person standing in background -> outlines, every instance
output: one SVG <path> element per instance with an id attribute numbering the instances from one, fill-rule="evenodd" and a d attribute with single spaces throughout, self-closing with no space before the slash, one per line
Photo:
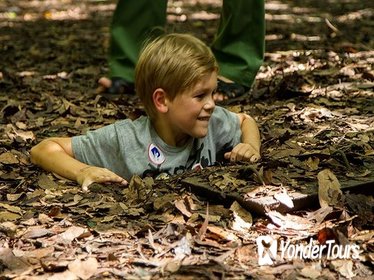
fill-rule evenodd
<path id="1" fill-rule="evenodd" d="M 264 0 L 223 0 L 219 25 L 214 39 L 211 48 L 219 64 L 219 76 L 217 88 L 217 92 L 214 97 L 215 101 L 219 101 L 240 96 L 249 90 L 263 61 L 265 44 L 265 15 Z M 167 0 L 138 0 L 134 1 L 128 0 L 119 0 L 114 12 L 110 32 L 110 42 L 108 62 L 109 66 L 109 78 L 104 77 L 99 80 L 99 84 L 112 94 L 134 94 L 134 71 L 142 45 L 147 39 L 151 39 L 162 34 L 166 24 L 167 8 Z"/>

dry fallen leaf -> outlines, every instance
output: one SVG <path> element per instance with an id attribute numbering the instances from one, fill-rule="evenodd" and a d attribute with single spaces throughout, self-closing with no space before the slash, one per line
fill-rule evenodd
<path id="1" fill-rule="evenodd" d="M 308 279 L 316 279 L 320 276 L 322 268 L 321 267 L 317 267 L 317 268 L 312 265 L 313 266 L 304 267 L 300 272 L 300 274 L 304 277 Z"/>
<path id="2" fill-rule="evenodd" d="M 17 214 L 11 212 L 5 211 L 1 211 L 0 214 L 0 221 L 13 221 L 19 219 L 21 216 Z"/>
<path id="3" fill-rule="evenodd" d="M 18 249 L 13 249 L 13 252 L 15 256 L 19 257 L 34 258 L 39 260 L 44 257 L 49 256 L 55 251 L 55 248 L 51 246 L 52 247 L 41 248 L 29 251 L 25 251 Z"/>
<path id="4" fill-rule="evenodd" d="M 294 204 L 292 199 L 288 194 L 286 190 L 284 190 L 280 193 L 278 193 L 274 194 L 274 198 L 286 206 L 291 209 L 294 208 Z"/>
<path id="5" fill-rule="evenodd" d="M 176 208 L 185 216 L 189 218 L 193 215 L 192 214 L 187 208 L 185 204 L 185 200 L 183 199 L 175 201 L 175 203 L 174 203 Z"/>
<path id="6" fill-rule="evenodd" d="M 2 222 L 4 223 L 0 223 L 0 232 L 4 233 L 8 236 L 11 236 L 15 234 L 17 230 L 17 225 L 12 222 Z"/>
<path id="7" fill-rule="evenodd" d="M 58 184 L 51 179 L 48 175 L 43 173 L 39 176 L 38 183 L 39 187 L 43 189 L 56 189 L 58 188 Z"/>
<path id="8" fill-rule="evenodd" d="M 231 206 L 230 209 L 232 211 L 233 215 L 233 220 L 231 223 L 231 228 L 234 230 L 241 232 L 247 232 L 251 227 L 253 222 L 251 213 L 246 210 L 242 207 L 241 207 L 239 203 L 235 201 Z"/>
<path id="9" fill-rule="evenodd" d="M 153 206 L 155 210 L 159 210 L 167 208 L 172 206 L 177 198 L 178 197 L 174 194 L 173 193 L 169 194 L 166 194 L 162 196 L 155 198 L 154 203 L 153 201 Z"/>
<path id="10" fill-rule="evenodd" d="M 200 228 L 197 236 L 198 240 L 202 240 L 206 237 L 205 236 L 209 222 L 209 204 L 207 204 L 206 213 L 204 221 Z"/>
<path id="11" fill-rule="evenodd" d="M 18 164 L 19 162 L 18 160 L 14 154 L 10 152 L 5 152 L 0 155 L 0 162 L 4 164 Z"/>
<path id="12" fill-rule="evenodd" d="M 97 272 L 98 264 L 96 258 L 91 257 L 84 261 L 78 260 L 72 261 L 74 262 L 69 263 L 68 267 L 71 272 L 72 272 L 77 276 L 82 279 L 88 279 L 92 276 Z"/>
<path id="13" fill-rule="evenodd" d="M 208 228 L 207 228 L 210 234 L 210 238 L 216 237 L 217 241 L 237 241 L 237 239 L 238 239 L 236 235 L 220 227 L 213 225 L 208 225 Z"/>
<path id="14" fill-rule="evenodd" d="M 365 230 L 367 231 L 362 231 L 357 233 L 352 236 L 351 235 L 351 240 L 355 241 L 368 242 L 369 240 L 373 240 L 371 241 L 374 242 L 374 230 Z"/>
<path id="15" fill-rule="evenodd" d="M 352 260 L 338 259 L 339 260 L 335 260 L 331 261 L 331 263 L 332 267 L 344 277 L 348 279 L 350 279 L 355 276 L 356 276 L 356 274 L 353 270 L 353 264 Z"/>
<path id="16" fill-rule="evenodd" d="M 48 224 L 54 221 L 53 220 L 53 219 L 47 215 L 43 213 L 40 213 L 38 217 L 38 221 L 42 224 Z"/>
<path id="17" fill-rule="evenodd" d="M 319 202 L 321 207 L 336 206 L 341 200 L 342 196 L 342 192 L 340 188 L 340 184 L 338 180 L 334 174 L 333 174 L 330 170 L 326 169 L 322 171 L 317 174 L 319 188 L 318 191 Z"/>
<path id="18" fill-rule="evenodd" d="M 15 194 L 7 194 L 7 200 L 12 202 L 18 200 L 22 195 L 23 197 L 24 193 L 19 193 Z"/>
<path id="19" fill-rule="evenodd" d="M 35 227 L 26 231 L 24 235 L 23 234 L 23 238 L 30 239 L 32 239 L 42 237 L 44 236 L 53 234 L 54 233 L 50 230 L 45 228 Z"/>
<path id="20" fill-rule="evenodd" d="M 326 207 L 322 207 L 313 212 L 309 212 L 307 215 L 307 218 L 310 220 L 315 220 L 318 224 L 322 222 L 326 217 L 328 215 L 333 211 L 333 208 L 328 206 Z"/>
<path id="21" fill-rule="evenodd" d="M 63 243 L 69 243 L 73 241 L 74 239 L 78 237 L 86 231 L 86 229 L 81 227 L 75 226 L 73 226 L 69 228 L 64 232 L 60 234 L 59 233 L 59 238 L 61 238 Z"/>
<path id="22" fill-rule="evenodd" d="M 21 273 L 29 268 L 29 263 L 22 258 L 18 257 L 16 257 L 13 253 L 11 249 L 7 248 L 0 248 L 0 261 L 2 265 L 3 268 L 4 266 L 10 270 L 16 273 Z"/>
<path id="23" fill-rule="evenodd" d="M 192 250 L 191 249 L 192 238 L 190 233 L 187 233 L 186 236 L 182 237 L 178 242 L 177 244 L 179 244 L 174 248 L 174 252 L 175 254 L 177 259 L 182 259 L 187 256 L 190 255 L 191 255 Z"/>
<path id="24" fill-rule="evenodd" d="M 181 260 L 177 259 L 167 262 L 163 268 L 164 271 L 171 273 L 175 273 L 180 269 L 181 265 Z"/>
<path id="25" fill-rule="evenodd" d="M 22 214 L 24 212 L 20 207 L 7 204 L 8 203 L 0 203 L 0 208 L 4 208 L 9 211 L 13 213 L 20 214 Z"/>
<path id="26" fill-rule="evenodd" d="M 80 278 L 74 274 L 74 273 L 69 270 L 67 270 L 61 273 L 55 273 L 51 276 L 46 279 L 50 280 L 77 280 Z"/>
<path id="27" fill-rule="evenodd" d="M 307 166 L 311 171 L 315 171 L 318 170 L 320 161 L 321 160 L 317 157 L 309 157 L 305 162 L 305 163 Z"/>
<path id="28" fill-rule="evenodd" d="M 309 220 L 299 216 L 288 214 L 284 215 L 276 211 L 271 211 L 266 214 L 270 217 L 274 224 L 278 225 L 280 228 L 285 229 L 290 229 L 302 231 L 302 230 L 306 230 L 310 229 L 313 225 L 313 223 L 309 221 Z"/>

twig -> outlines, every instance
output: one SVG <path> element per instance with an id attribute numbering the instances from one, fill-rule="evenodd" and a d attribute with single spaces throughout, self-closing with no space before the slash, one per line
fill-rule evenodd
<path id="1" fill-rule="evenodd" d="M 333 152 L 333 154 L 337 154 L 341 155 L 342 158 L 345 166 L 346 166 L 347 169 L 351 169 L 351 168 L 350 164 L 344 152 L 340 150 L 337 150 Z"/>
<path id="2" fill-rule="evenodd" d="M 198 233 L 198 238 L 201 242 L 205 237 L 205 236 L 209 222 L 209 203 L 207 203 L 206 216 L 204 221 Z"/>
<path id="3" fill-rule="evenodd" d="M 341 32 L 326 18 L 325 17 L 325 22 L 330 29 L 335 32 L 337 33 Z"/>
<path id="4" fill-rule="evenodd" d="M 244 173 L 245 172 L 248 170 L 252 171 L 257 176 L 261 183 L 262 184 L 265 186 L 266 185 L 264 180 L 262 176 L 253 165 L 247 165 L 249 166 L 245 166 L 243 169 Z"/>

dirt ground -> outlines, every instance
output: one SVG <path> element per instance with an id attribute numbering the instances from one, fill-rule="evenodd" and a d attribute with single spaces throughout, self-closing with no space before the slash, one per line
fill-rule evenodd
<path id="1" fill-rule="evenodd" d="M 125 96 L 111 96 L 97 92 L 97 80 L 108 73 L 106 57 L 110 20 L 116 1 L 30 0 L 21 1 L 0 0 L 0 279 L 373 279 L 374 263 L 374 109 L 373 32 L 374 5 L 369 1 L 286 1 L 266 1 L 266 56 L 249 95 L 221 104 L 236 112 L 245 112 L 253 116 L 259 124 L 262 140 L 262 160 L 256 164 L 225 164 L 179 175 L 170 179 L 133 178 L 128 187 L 94 184 L 85 194 L 76 183 L 61 179 L 30 164 L 29 153 L 31 147 L 46 137 L 78 135 L 123 118 L 135 118 L 144 113 L 138 99 Z M 190 0 L 186 1 L 169 1 L 167 31 L 191 32 L 208 43 L 212 41 L 218 23 L 221 0 Z M 329 259 L 326 249 L 319 258 L 288 258 L 281 254 L 283 244 L 320 246 L 330 241 L 345 248 L 357 248 L 357 257 L 351 254 Z M 278 247 L 270 265 L 259 265 L 259 246 L 271 251 L 271 240 L 277 240 Z M 260 237 L 272 238 L 256 244 Z"/>

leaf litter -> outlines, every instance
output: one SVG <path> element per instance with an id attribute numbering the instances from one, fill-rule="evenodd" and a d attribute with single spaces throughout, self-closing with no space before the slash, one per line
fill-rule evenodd
<path id="1" fill-rule="evenodd" d="M 255 278 L 260 279 L 368 279 L 373 276 L 374 254 L 373 212 L 374 148 L 373 57 L 369 10 L 361 3 L 332 8 L 340 17 L 321 18 L 323 6 L 315 2 L 299 7 L 288 1 L 266 2 L 267 36 L 267 53 L 250 96 L 230 101 L 223 105 L 235 111 L 250 113 L 259 122 L 263 143 L 263 159 L 256 165 L 241 163 L 207 168 L 198 173 L 188 172 L 173 178 L 157 179 L 133 177 L 129 186 L 92 184 L 88 193 L 83 193 L 76 184 L 47 173 L 32 165 L 29 160 L 29 148 L 46 137 L 81 134 L 123 118 L 134 119 L 144 113 L 138 100 L 124 96 L 111 97 L 95 91 L 96 79 L 107 74 L 105 47 L 108 42 L 108 29 L 114 1 L 94 2 L 90 1 L 51 3 L 40 1 L 44 13 L 23 1 L 10 5 L 0 4 L 0 11 L 7 24 L 0 29 L 2 37 L 8 39 L 1 51 L 4 65 L 0 77 L 0 202 L 0 274 L 7 279 L 161 279 L 214 279 L 218 278 L 239 279 Z M 322 260 L 276 259 L 272 266 L 259 266 L 256 239 L 260 236 L 269 236 L 295 244 L 308 244 L 310 237 L 315 244 L 324 244 L 330 240 L 343 244 L 359 244 L 360 258 L 328 260 L 324 252 Z M 180 31 L 188 30 L 207 41 L 212 40 L 217 21 L 203 19 L 191 2 L 169 1 L 169 29 Z M 218 16 L 220 4 L 213 1 L 200 1 L 203 8 Z M 178 13 L 187 15 L 187 21 L 178 21 Z M 283 20 L 276 13 L 283 13 L 290 21 Z M 296 12 L 303 8 L 303 17 Z M 321 41 L 314 40 L 317 33 Z M 307 23 L 313 19 L 317 24 Z"/>

